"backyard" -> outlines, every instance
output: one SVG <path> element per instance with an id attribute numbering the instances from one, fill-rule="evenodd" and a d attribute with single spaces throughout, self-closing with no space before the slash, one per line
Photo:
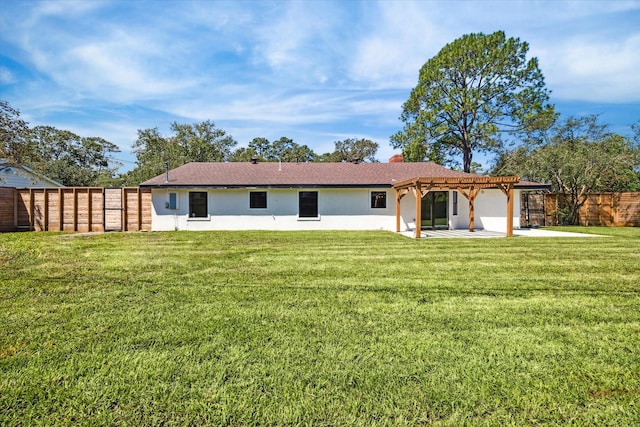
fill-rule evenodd
<path id="1" fill-rule="evenodd" d="M 174 232 L 89 234 L 39 233 L 0 233 L 0 425 L 418 425 L 640 425 L 640 228 L 577 228 L 565 229 L 607 235 L 596 238 L 411 239 L 389 232 Z"/>

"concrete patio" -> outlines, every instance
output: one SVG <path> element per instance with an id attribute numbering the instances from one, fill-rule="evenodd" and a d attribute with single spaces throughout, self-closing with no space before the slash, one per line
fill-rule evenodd
<path id="1" fill-rule="evenodd" d="M 489 238 L 506 237 L 506 233 L 481 229 L 471 232 L 467 229 L 459 229 L 455 230 L 421 230 L 421 238 Z M 579 233 L 569 232 L 555 231 L 543 229 L 533 229 L 523 228 L 513 230 L 513 237 L 604 237 L 599 235 Z M 407 237 L 415 238 L 415 230 L 407 230 L 399 233 Z"/>

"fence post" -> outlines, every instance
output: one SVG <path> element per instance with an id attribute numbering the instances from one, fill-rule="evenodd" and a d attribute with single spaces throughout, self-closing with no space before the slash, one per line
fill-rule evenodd
<path id="1" fill-rule="evenodd" d="M 14 188 L 14 194 L 13 192 L 14 202 L 14 228 L 17 232 L 19 223 L 18 216 L 18 192 L 17 188 Z"/>
<path id="2" fill-rule="evenodd" d="M 34 215 L 35 207 L 34 199 L 33 194 L 33 188 L 29 188 L 29 231 L 34 231 L 35 229 Z"/>
<path id="3" fill-rule="evenodd" d="M 126 188 L 122 188 L 121 193 L 121 199 L 122 197 L 121 206 L 121 225 L 122 223 L 121 229 L 126 232 L 128 227 L 128 223 L 127 218 L 128 215 L 127 210 L 127 197 Z"/>
<path id="4" fill-rule="evenodd" d="M 103 202 L 102 209 L 102 215 L 103 231 L 105 232 L 107 231 L 106 226 L 106 188 L 102 188 L 102 198 Z"/>
<path id="5" fill-rule="evenodd" d="M 43 222 L 44 220 L 43 229 L 44 231 L 48 231 L 49 215 L 49 208 L 48 197 L 47 188 L 43 188 L 43 196 L 44 200 L 43 202 L 44 206 L 44 210 L 43 215 L 44 217 Z"/>
<path id="6" fill-rule="evenodd" d="M 89 186 L 87 189 L 87 222 L 88 232 L 92 232 L 92 196 L 91 189 Z"/>

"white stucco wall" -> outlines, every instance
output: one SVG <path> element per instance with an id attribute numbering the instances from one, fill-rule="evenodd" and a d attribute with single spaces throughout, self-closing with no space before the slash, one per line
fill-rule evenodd
<path id="1" fill-rule="evenodd" d="M 476 226 L 487 230 L 501 232 L 506 232 L 506 219 L 507 197 L 500 189 L 488 189 L 481 191 L 480 195 L 476 198 Z M 513 195 L 514 199 L 512 217 L 513 215 L 513 225 L 514 229 L 520 229 L 520 204 L 521 190 L 514 190 Z"/>
<path id="2" fill-rule="evenodd" d="M 507 199 L 505 194 L 500 189 L 486 189 L 480 191 L 475 200 L 474 228 L 500 232 L 506 232 L 506 219 Z M 469 225 L 469 202 L 462 194 L 458 194 L 458 213 L 457 217 L 453 217 L 454 228 L 459 229 L 468 229 Z M 514 229 L 520 228 L 520 204 L 521 190 L 514 190 L 514 198 L 513 225 Z"/>
<path id="3" fill-rule="evenodd" d="M 164 189 L 152 189 L 152 231 L 179 230 L 318 230 L 329 230 L 340 229 L 363 230 L 379 229 L 395 231 L 395 191 L 389 188 L 339 189 L 294 189 L 192 189 L 188 190 Z M 298 218 L 298 195 L 299 191 L 318 191 L 318 218 Z M 189 191 L 206 191 L 208 195 L 208 208 L 209 216 L 205 218 L 188 218 L 189 202 Z M 267 209 L 249 209 L 249 195 L 250 191 L 267 191 Z M 385 191 L 387 195 L 386 208 L 371 209 L 371 191 Z M 176 210 L 166 208 L 170 192 L 176 193 L 178 205 Z"/>
<path id="4" fill-rule="evenodd" d="M 395 190 L 388 188 L 335 189 L 194 189 L 152 189 L 152 231 L 182 230 L 360 230 L 396 230 L 395 205 Z M 506 196 L 498 189 L 482 190 L 475 200 L 475 228 L 506 232 Z M 453 215 L 453 191 L 449 191 L 449 229 L 463 229 L 469 227 L 469 213 L 468 200 L 459 193 L 457 215 Z M 299 191 L 318 191 L 318 218 L 298 218 L 298 195 Z M 206 191 L 208 195 L 208 218 L 188 218 L 190 191 Z M 401 199 L 401 231 L 415 230 L 415 198 L 411 193 Z M 249 195 L 250 191 L 267 191 L 267 209 L 249 209 Z M 387 195 L 386 208 L 378 209 L 370 208 L 372 191 L 385 191 Z M 514 194 L 514 228 L 520 228 L 520 191 L 516 190 Z M 168 209 L 169 193 L 177 193 L 177 209 Z"/>

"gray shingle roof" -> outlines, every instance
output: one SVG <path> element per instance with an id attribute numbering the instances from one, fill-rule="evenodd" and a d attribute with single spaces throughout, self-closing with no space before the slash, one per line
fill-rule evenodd
<path id="1" fill-rule="evenodd" d="M 266 162 L 254 164 L 248 162 L 233 162 L 229 163 L 188 163 L 170 171 L 168 183 L 165 173 L 142 183 L 140 187 L 277 187 L 316 186 L 320 187 L 367 186 L 390 186 L 398 182 L 420 176 L 447 177 L 471 177 L 479 175 L 455 171 L 430 162 L 412 163 L 408 162 L 394 163 L 291 163 Z"/>

